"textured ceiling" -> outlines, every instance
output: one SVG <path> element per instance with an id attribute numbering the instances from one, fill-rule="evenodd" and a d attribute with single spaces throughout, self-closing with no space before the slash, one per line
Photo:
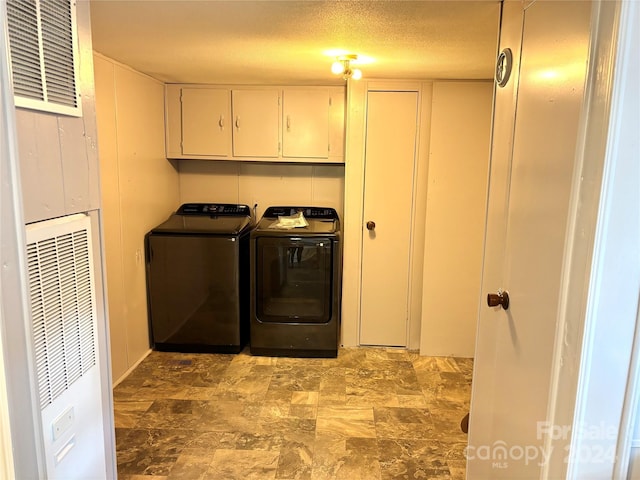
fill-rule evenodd
<path id="1" fill-rule="evenodd" d="M 500 0 L 446 1 L 359 1 L 339 0 L 327 1 L 305 0 L 300 1 L 134 0 L 91 0 L 92 29 L 94 50 L 165 82 L 252 84 L 341 84 L 343 80 L 329 72 L 336 53 L 356 53 L 369 59 L 360 67 L 366 78 L 387 79 L 467 79 L 492 78 L 497 44 L 500 7 Z"/>

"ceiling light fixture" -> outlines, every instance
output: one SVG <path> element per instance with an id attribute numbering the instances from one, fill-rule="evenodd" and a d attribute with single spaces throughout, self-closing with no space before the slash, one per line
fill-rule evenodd
<path id="1" fill-rule="evenodd" d="M 355 80 L 358 80 L 362 78 L 362 73 L 360 69 L 356 68 L 351 68 L 351 62 L 357 62 L 358 58 L 357 54 L 350 54 L 346 55 L 342 55 L 337 57 L 335 62 L 331 65 L 331 72 L 337 75 L 342 75 L 344 80 L 351 78 Z"/>

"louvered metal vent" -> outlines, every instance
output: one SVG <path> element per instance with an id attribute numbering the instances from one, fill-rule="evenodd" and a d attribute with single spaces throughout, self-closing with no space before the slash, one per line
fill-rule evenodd
<path id="1" fill-rule="evenodd" d="M 33 335 L 41 410 L 50 404 L 92 367 L 96 364 L 94 296 L 90 260 L 89 227 L 88 222 L 84 228 L 36 241 L 27 245 L 27 252 Z"/>
<path id="2" fill-rule="evenodd" d="M 37 6 L 35 0 L 9 0 L 7 4 L 8 27 L 9 33 L 14 91 L 15 95 L 23 96 L 29 98 L 44 100 L 40 62 Z"/>
<path id="3" fill-rule="evenodd" d="M 18 106 L 74 115 L 80 115 L 75 56 L 75 4 L 69 0 L 7 0 L 8 27 L 14 92 Z"/>

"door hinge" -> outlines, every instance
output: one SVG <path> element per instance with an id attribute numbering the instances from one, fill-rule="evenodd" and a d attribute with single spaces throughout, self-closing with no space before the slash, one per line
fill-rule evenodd
<path id="1" fill-rule="evenodd" d="M 332 98 L 330 95 L 329 100 L 329 105 L 331 108 L 332 104 Z"/>

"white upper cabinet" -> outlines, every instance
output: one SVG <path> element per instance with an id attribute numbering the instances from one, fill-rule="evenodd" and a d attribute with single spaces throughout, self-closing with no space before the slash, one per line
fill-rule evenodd
<path id="1" fill-rule="evenodd" d="M 345 110 L 345 87 L 285 87 L 283 93 L 283 106 L 282 129 L 283 149 L 282 153 L 283 161 L 338 163 L 344 162 Z"/>
<path id="2" fill-rule="evenodd" d="M 166 153 L 168 158 L 190 159 L 331 163 L 344 163 L 345 87 L 239 87 L 208 85 L 190 85 L 168 84 L 166 88 Z"/>
<path id="3" fill-rule="evenodd" d="M 328 90 L 321 89 L 317 90 L 285 90 L 284 95 L 283 118 L 283 157 L 328 158 L 329 146 L 329 110 L 330 96 Z"/>
<path id="4" fill-rule="evenodd" d="M 182 140 L 182 154 L 187 155 L 213 155 L 226 157 L 231 156 L 231 132 L 232 124 L 230 91 L 225 89 L 181 88 Z"/>
<path id="5" fill-rule="evenodd" d="M 235 157 L 261 157 L 278 158 L 280 153 L 280 99 L 281 91 L 273 89 L 257 90 L 233 90 L 232 95 L 234 124 L 233 131 L 233 152 Z"/>

